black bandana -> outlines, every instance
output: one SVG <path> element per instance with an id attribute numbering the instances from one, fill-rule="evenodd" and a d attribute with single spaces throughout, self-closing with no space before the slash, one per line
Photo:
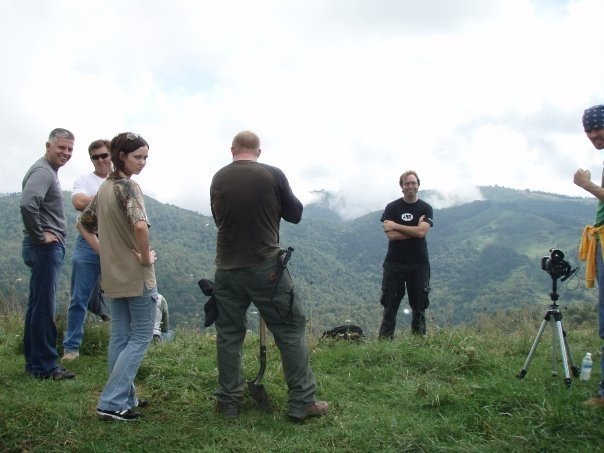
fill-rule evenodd
<path id="1" fill-rule="evenodd" d="M 584 129 L 586 133 L 595 130 L 604 128 L 604 104 L 599 105 L 586 109 L 584 112 L 582 120 Z"/>

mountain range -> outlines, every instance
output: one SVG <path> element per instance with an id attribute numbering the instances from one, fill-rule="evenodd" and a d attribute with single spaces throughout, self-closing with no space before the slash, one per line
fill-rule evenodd
<path id="1" fill-rule="evenodd" d="M 542 269 L 543 259 L 551 256 L 550 248 L 563 251 L 565 260 L 573 270 L 579 267 L 577 252 L 583 228 L 593 220 L 596 204 L 594 199 L 490 186 L 480 188 L 484 199 L 434 211 L 434 225 L 427 237 L 431 262 L 431 286 L 428 328 L 456 324 L 470 324 L 479 316 L 537 304 L 546 308 L 552 301 L 553 284 L 556 283 L 560 306 L 582 303 L 597 304 L 596 290 L 585 288 L 581 269 L 564 282 Z M 381 266 L 388 244 L 379 222 L 381 211 L 371 212 L 353 220 L 343 221 L 329 206 L 328 198 L 305 207 L 303 219 L 297 226 L 282 222 L 281 246 L 295 248 L 289 267 L 306 310 L 310 331 L 320 332 L 345 323 L 357 324 L 370 334 L 377 332 L 381 315 L 380 296 Z M 203 306 L 205 299 L 197 285 L 199 278 L 213 278 L 216 229 L 212 218 L 146 197 L 145 203 L 151 223 L 151 242 L 159 257 L 156 267 L 159 290 L 169 302 L 172 327 L 182 324 L 198 328 L 203 324 Z M 28 271 L 21 259 L 22 226 L 19 210 L 19 193 L 0 195 L 0 301 L 24 305 L 27 299 Z M 69 278 L 71 270 L 71 254 L 76 228 L 68 238 L 66 257 L 58 292 L 59 313 L 63 313 L 69 301 Z M 75 225 L 76 213 L 70 205 L 70 192 L 64 192 L 69 225 Z M 405 300 L 399 314 L 399 325 L 406 329 L 410 319 L 403 311 Z M 438 199 L 439 193 L 424 191 L 419 196 L 429 202 Z M 249 313 L 250 328 L 254 328 L 257 322 L 255 311 Z"/>

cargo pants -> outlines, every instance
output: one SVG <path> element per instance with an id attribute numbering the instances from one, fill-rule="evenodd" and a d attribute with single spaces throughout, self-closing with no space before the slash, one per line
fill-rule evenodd
<path id="1" fill-rule="evenodd" d="M 216 269 L 214 284 L 214 294 L 217 303 L 218 315 L 215 323 L 217 335 L 218 387 L 215 392 L 215 397 L 220 404 L 241 404 L 245 388 L 245 382 L 242 370 L 242 348 L 247 329 L 246 312 L 251 303 L 254 303 L 272 335 L 280 352 L 286 382 L 288 386 L 288 414 L 294 416 L 304 413 L 305 406 L 316 400 L 316 381 L 309 362 L 309 354 L 305 334 L 306 319 L 294 287 L 294 283 L 287 268 L 282 274 L 271 299 L 271 293 L 279 268 L 277 256 L 257 266 L 226 270 Z"/>

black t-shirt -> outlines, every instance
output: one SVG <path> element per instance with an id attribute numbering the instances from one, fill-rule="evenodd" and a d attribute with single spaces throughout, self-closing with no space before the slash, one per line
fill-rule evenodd
<path id="1" fill-rule="evenodd" d="M 285 174 L 278 168 L 248 160 L 235 161 L 219 170 L 213 177 L 210 192 L 212 214 L 218 229 L 216 263 L 218 269 L 231 269 L 257 265 L 277 255 L 279 248 L 279 227 L 281 218 L 292 223 L 298 223 L 301 219 L 303 208 L 302 204 L 293 194 Z"/>
<path id="2" fill-rule="evenodd" d="M 418 226 L 421 215 L 425 215 L 425 220 L 433 227 L 433 209 L 429 204 L 419 199 L 414 203 L 406 203 L 402 197 L 388 204 L 382 214 L 381 221 L 390 220 L 402 225 L 411 226 Z M 388 242 L 388 251 L 384 261 L 386 262 L 409 264 L 414 264 L 429 263 L 429 259 L 426 239 L 425 238 L 411 238 L 403 240 L 393 240 Z"/>

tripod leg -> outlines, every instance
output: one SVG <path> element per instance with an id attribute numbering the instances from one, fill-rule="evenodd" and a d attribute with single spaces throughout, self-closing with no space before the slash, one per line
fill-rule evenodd
<path id="1" fill-rule="evenodd" d="M 556 347 L 559 343 L 558 336 L 558 332 L 555 326 L 555 324 L 552 324 L 552 368 L 551 375 L 554 377 L 558 376 L 557 375 L 557 368 L 558 358 L 557 349 Z"/>
<path id="2" fill-rule="evenodd" d="M 531 361 L 535 351 L 538 345 L 548 322 L 549 316 L 546 314 L 546 318 L 543 320 L 526 360 L 522 368 L 517 376 L 518 380 L 524 378 L 528 370 Z"/>
<path id="3" fill-rule="evenodd" d="M 573 376 L 575 377 L 579 377 L 580 372 L 579 368 L 575 365 L 572 354 L 570 348 L 566 332 L 563 327 L 562 322 L 563 321 L 560 321 L 562 328 L 564 343 L 568 359 L 568 362 Z"/>
<path id="4" fill-rule="evenodd" d="M 565 383 L 569 388 L 571 384 L 571 378 L 570 373 L 567 353 L 561 321 L 558 319 L 555 323 L 557 334 L 559 340 L 559 344 L 562 357 L 562 361 L 565 375 Z"/>

